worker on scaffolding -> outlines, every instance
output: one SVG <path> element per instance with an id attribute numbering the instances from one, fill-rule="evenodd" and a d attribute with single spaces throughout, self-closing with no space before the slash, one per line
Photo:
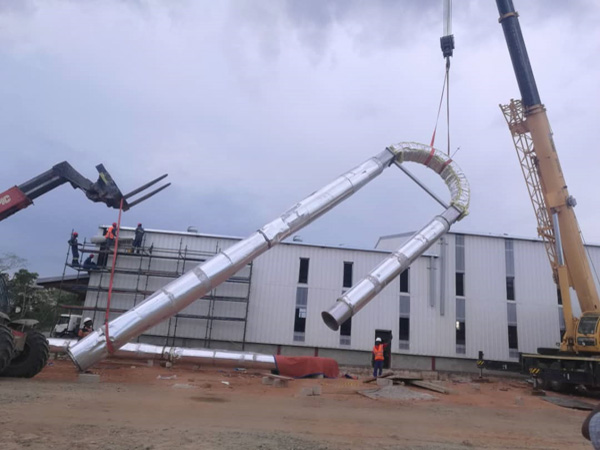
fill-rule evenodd
<path id="1" fill-rule="evenodd" d="M 115 238 L 118 232 L 117 227 L 117 223 L 115 222 L 114 221 L 110 227 L 109 226 L 104 236 L 105 238 L 105 245 L 107 250 L 114 244 L 115 240 Z"/>
<path id="2" fill-rule="evenodd" d="M 90 254 L 86 259 L 83 264 L 83 268 L 89 271 L 97 269 L 97 264 L 93 261 L 94 255 L 92 254 Z"/>
<path id="3" fill-rule="evenodd" d="M 143 237 L 145 232 L 144 228 L 142 227 L 142 223 L 138 223 L 136 228 L 135 231 L 135 235 L 134 240 L 132 244 L 132 252 L 139 253 L 141 249 Z"/>
<path id="4" fill-rule="evenodd" d="M 68 240 L 68 244 L 70 245 L 72 257 L 72 261 L 71 265 L 75 267 L 80 265 L 79 264 L 79 260 L 78 237 L 78 233 L 74 231 L 71 235 L 70 239 Z"/>
<path id="5" fill-rule="evenodd" d="M 81 339 L 85 337 L 90 334 L 93 330 L 93 321 L 90 317 L 86 317 L 83 322 L 83 326 L 79 329 L 78 334 L 78 338 Z"/>

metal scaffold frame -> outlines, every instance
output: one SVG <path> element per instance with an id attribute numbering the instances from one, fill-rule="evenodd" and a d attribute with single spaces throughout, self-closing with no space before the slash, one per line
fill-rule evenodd
<path id="1" fill-rule="evenodd" d="M 532 138 L 527 125 L 523 105 L 520 100 L 512 100 L 508 105 L 499 105 L 510 130 L 524 178 L 538 224 L 538 234 L 545 244 L 545 248 L 552 267 L 557 267 L 556 238 L 552 221 L 543 196 L 543 192 L 539 174 L 537 159 L 534 149 Z M 553 275 L 557 280 L 557 273 Z"/>
<path id="2" fill-rule="evenodd" d="M 192 267 L 209 259 L 222 250 L 217 246 L 213 252 L 190 250 L 181 238 L 177 249 L 142 246 L 139 252 L 135 252 L 127 242 L 119 247 L 115 273 L 136 276 L 135 288 L 122 288 L 118 283 L 112 288 L 113 295 L 126 294 L 133 294 L 133 307 L 153 292 L 148 286 L 152 277 L 165 278 L 168 282 L 179 277 Z M 208 301 L 208 313 L 204 315 L 180 313 L 168 318 L 167 335 L 145 334 L 136 338 L 137 343 L 143 336 L 164 337 L 164 345 L 176 345 L 188 340 L 201 340 L 204 347 L 210 348 L 213 338 L 213 325 L 215 321 L 243 322 L 240 336 L 232 336 L 227 342 L 240 345 L 243 351 L 246 344 L 247 326 L 252 270 L 252 262 L 249 262 L 247 276 L 234 275 L 225 282 L 247 284 L 246 296 L 240 297 L 218 295 L 215 288 L 198 300 Z M 61 313 L 87 312 L 96 323 L 97 314 L 104 315 L 106 308 L 100 304 L 101 295 L 108 292 L 108 288 L 102 285 L 106 275 L 110 275 L 110 261 L 112 254 L 98 245 L 85 240 L 79 247 L 82 260 L 84 254 L 97 254 L 100 265 L 96 270 L 88 270 L 80 266 L 73 266 L 69 261 L 70 249 L 67 253 L 60 285 L 61 290 L 65 288 L 65 279 L 68 266 L 77 272 L 77 277 L 70 290 L 84 292 L 88 303 L 91 293 L 95 293 L 94 306 L 65 305 L 58 303 L 55 317 L 57 321 Z M 192 338 L 178 336 L 177 332 L 181 319 L 205 321 L 205 330 L 204 337 Z M 216 302 L 236 302 L 245 303 L 244 313 L 241 317 L 215 314 L 215 306 Z M 139 258 L 138 268 L 119 267 L 118 256 Z M 176 267 L 174 271 L 156 270 L 151 263 L 158 260 L 172 261 Z M 78 283 L 81 272 L 90 272 L 88 284 Z M 111 308 L 110 312 L 119 315 L 128 309 Z"/>

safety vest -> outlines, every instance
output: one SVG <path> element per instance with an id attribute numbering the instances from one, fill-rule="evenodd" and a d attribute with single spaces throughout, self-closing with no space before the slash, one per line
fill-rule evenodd
<path id="1" fill-rule="evenodd" d="M 379 360 L 383 361 L 384 359 L 384 345 L 382 344 L 378 345 L 375 345 L 373 348 L 374 360 L 379 361 Z"/>
<path id="2" fill-rule="evenodd" d="M 112 226 L 110 226 L 107 230 L 106 235 L 105 233 L 105 238 L 110 239 L 115 239 L 114 231 L 114 227 Z"/>

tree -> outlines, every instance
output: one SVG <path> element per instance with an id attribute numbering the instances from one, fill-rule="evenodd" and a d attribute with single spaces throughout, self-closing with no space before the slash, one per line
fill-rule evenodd
<path id="1" fill-rule="evenodd" d="M 25 318 L 39 320 L 39 328 L 43 330 L 51 329 L 54 324 L 56 309 L 59 301 L 62 303 L 71 304 L 76 302 L 76 295 L 51 288 L 49 289 L 44 289 L 36 285 L 38 274 L 24 269 L 20 269 L 14 273 L 12 277 L 8 277 L 7 287 L 8 289 L 8 298 L 10 306 L 10 315 L 12 319 Z"/>

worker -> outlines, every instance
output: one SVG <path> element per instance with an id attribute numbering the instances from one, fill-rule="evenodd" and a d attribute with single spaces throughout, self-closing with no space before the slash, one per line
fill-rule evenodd
<path id="1" fill-rule="evenodd" d="M 115 238 L 118 232 L 116 222 L 113 222 L 112 224 L 107 230 L 104 236 L 106 240 L 106 249 L 109 249 L 111 245 L 113 245 L 115 241 Z"/>
<path id="2" fill-rule="evenodd" d="M 79 339 L 81 339 L 85 337 L 90 334 L 93 330 L 93 321 L 92 319 L 88 317 L 89 318 L 85 318 L 83 322 L 83 326 L 79 329 L 78 334 Z"/>
<path id="3" fill-rule="evenodd" d="M 375 341 L 375 344 L 372 351 L 373 353 L 373 366 L 374 368 L 373 373 L 373 377 L 377 377 L 382 375 L 384 360 L 384 349 L 388 344 L 382 343 L 382 339 L 378 336 Z"/>
<path id="4" fill-rule="evenodd" d="M 79 255 L 78 242 L 77 237 L 78 239 L 78 233 L 76 232 L 72 232 L 71 237 L 68 242 L 69 246 L 70 245 L 72 257 L 72 263 L 71 265 L 75 267 L 80 265 L 79 264 Z"/>
<path id="5" fill-rule="evenodd" d="M 90 254 L 86 259 L 83 264 L 83 268 L 87 270 L 93 270 L 97 268 L 97 264 L 93 261 L 94 255 L 92 254 Z"/>
<path id="6" fill-rule="evenodd" d="M 141 248 L 143 238 L 145 231 L 142 226 L 142 223 L 138 223 L 136 228 L 135 231 L 135 237 L 132 245 L 133 249 L 136 253 L 139 253 Z"/>

